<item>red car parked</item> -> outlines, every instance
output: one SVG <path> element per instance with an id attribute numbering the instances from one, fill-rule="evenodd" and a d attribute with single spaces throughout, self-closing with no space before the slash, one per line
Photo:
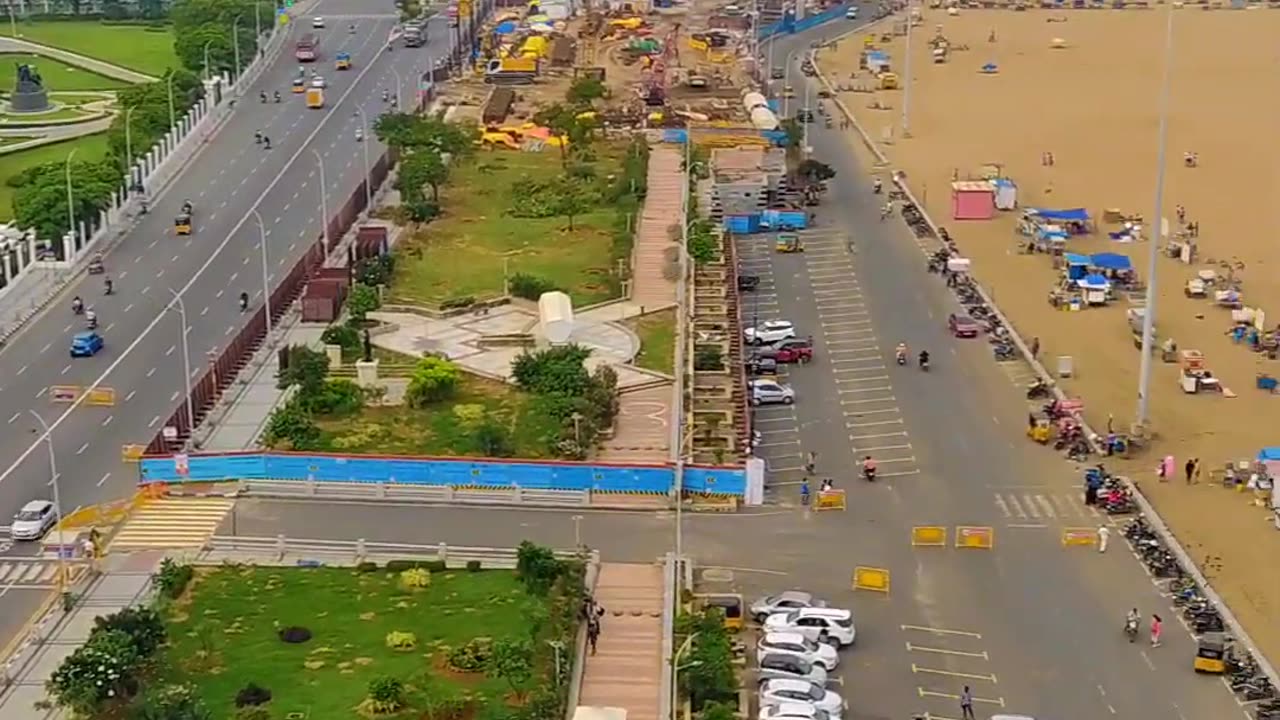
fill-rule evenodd
<path id="1" fill-rule="evenodd" d="M 948 316 L 948 329 L 956 338 L 976 338 L 981 331 L 981 327 L 979 323 L 971 317 L 967 315 L 958 315 L 953 313 Z"/>
<path id="2" fill-rule="evenodd" d="M 813 349 L 811 341 L 807 338 L 789 338 L 773 343 L 770 348 L 772 357 L 779 363 L 807 363 L 813 359 Z"/>

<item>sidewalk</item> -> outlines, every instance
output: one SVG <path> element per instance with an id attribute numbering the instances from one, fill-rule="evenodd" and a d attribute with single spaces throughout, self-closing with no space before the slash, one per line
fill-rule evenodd
<path id="1" fill-rule="evenodd" d="M 661 703 L 663 664 L 662 602 L 664 593 L 662 566 L 619 563 L 602 563 L 594 595 L 596 602 L 605 610 L 595 654 L 585 656 L 585 670 L 578 702 L 579 706 L 616 707 L 626 710 L 626 720 L 658 720 Z"/>
<path id="2" fill-rule="evenodd" d="M 0 694 L 0 720 L 38 720 L 61 717 L 62 713 L 57 709 L 42 711 L 35 708 L 36 703 L 46 698 L 44 685 L 62 661 L 86 641 L 96 617 L 113 613 L 138 602 L 148 592 L 151 576 L 164 556 L 163 552 L 146 552 L 127 555 L 112 555 L 101 560 L 103 574 L 92 580 L 69 614 L 56 605 L 37 621 L 35 637 L 42 638 L 43 642 L 30 642 L 16 652 L 5 671 L 11 682 Z"/>

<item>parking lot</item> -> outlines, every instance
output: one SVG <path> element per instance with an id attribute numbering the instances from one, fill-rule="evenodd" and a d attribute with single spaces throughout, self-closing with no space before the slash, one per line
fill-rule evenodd
<path id="1" fill-rule="evenodd" d="M 876 460 L 879 479 L 906 478 L 920 474 L 910 436 L 894 394 L 893 373 L 903 369 L 889 366 L 897 340 L 882 341 L 877 335 L 862 294 L 856 259 L 847 232 L 822 227 L 798 232 L 804 252 L 782 253 L 775 249 L 776 235 L 743 236 L 736 240 L 741 273 L 761 278 L 756 291 L 742 295 L 742 318 L 747 328 L 769 320 L 790 320 L 799 336 L 812 338 L 814 361 L 801 365 L 780 365 L 779 379 L 797 390 L 795 404 L 756 407 L 753 425 L 762 433 L 759 455 L 767 461 L 769 500 L 785 505 L 796 505 L 808 453 L 816 453 L 816 478 L 830 477 L 836 481 L 856 478 L 856 465 L 868 454 Z M 833 443 L 812 442 L 816 437 Z"/>

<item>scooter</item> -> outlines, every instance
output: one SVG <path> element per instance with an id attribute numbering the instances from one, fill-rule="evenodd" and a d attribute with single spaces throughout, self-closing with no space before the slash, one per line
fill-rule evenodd
<path id="1" fill-rule="evenodd" d="M 905 352 L 899 351 L 896 355 L 896 361 L 899 366 L 905 366 L 907 361 L 907 357 Z"/>
<path id="2" fill-rule="evenodd" d="M 873 183 L 873 194 L 880 195 L 883 189 L 883 184 L 881 180 L 877 178 Z"/>
<path id="3" fill-rule="evenodd" d="M 921 371 L 925 372 L 929 372 L 929 363 L 930 361 L 928 355 L 921 355 L 918 359 L 918 363 Z"/>
<path id="4" fill-rule="evenodd" d="M 876 478 L 876 469 L 872 468 L 864 467 L 863 472 L 864 479 L 869 482 L 874 482 Z"/>
<path id="5" fill-rule="evenodd" d="M 1124 631 L 1125 635 L 1127 636 L 1130 643 L 1135 642 L 1139 629 L 1137 619 L 1131 619 L 1126 620 Z"/>

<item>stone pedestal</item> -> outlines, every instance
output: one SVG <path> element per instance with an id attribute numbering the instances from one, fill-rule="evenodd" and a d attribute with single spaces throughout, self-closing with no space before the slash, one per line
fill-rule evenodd
<path id="1" fill-rule="evenodd" d="M 331 368 L 339 367 L 342 363 L 342 347 L 339 345 L 326 344 L 324 347 Z"/>
<path id="2" fill-rule="evenodd" d="M 363 387 L 372 387 L 378 385 L 378 359 L 368 361 L 356 361 L 357 380 L 357 384 Z"/>
<path id="3" fill-rule="evenodd" d="M 16 89 L 10 96 L 9 106 L 12 113 L 30 113 L 47 111 L 51 108 L 46 90 L 42 88 Z"/>

